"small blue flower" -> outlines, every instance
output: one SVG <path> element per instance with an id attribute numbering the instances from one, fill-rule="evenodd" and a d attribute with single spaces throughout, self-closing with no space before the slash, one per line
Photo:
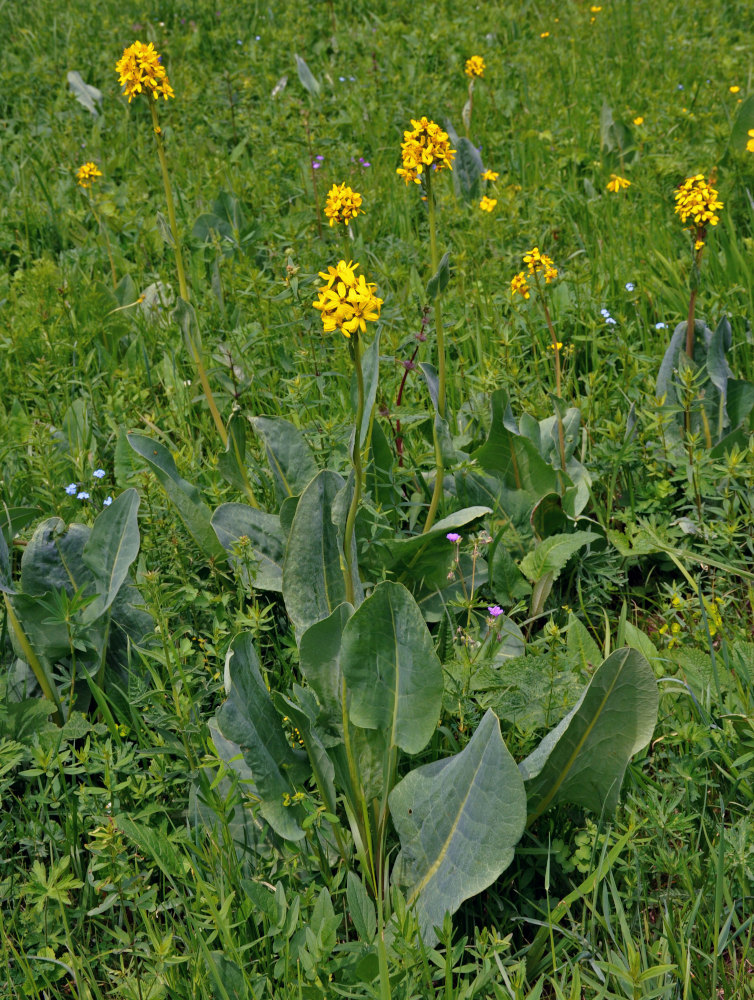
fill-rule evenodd
<path id="1" fill-rule="evenodd" d="M 103 504 L 104 507 L 108 507 L 112 504 L 113 500 L 111 496 L 109 496 L 104 499 Z"/>
<path id="2" fill-rule="evenodd" d="M 610 316 L 609 311 L 604 306 L 600 311 L 600 314 L 604 317 L 602 318 L 606 318 Z"/>
<path id="3" fill-rule="evenodd" d="M 680 91 L 682 91 L 684 88 L 683 84 L 679 83 L 676 88 Z"/>
<path id="4" fill-rule="evenodd" d="M 90 498 L 90 494 L 86 491 L 81 491 L 77 493 L 77 499 L 82 500 L 87 500 Z"/>
<path id="5" fill-rule="evenodd" d="M 627 282 L 625 285 L 625 289 L 630 292 L 634 290 L 636 285 L 632 282 Z"/>
<path id="6" fill-rule="evenodd" d="M 663 322 L 659 322 L 655 324 L 655 329 L 660 330 L 665 329 L 667 325 Z"/>
<path id="7" fill-rule="evenodd" d="M 65 492 L 70 496 L 75 495 L 78 489 L 77 483 L 71 483 L 65 488 Z"/>
<path id="8" fill-rule="evenodd" d="M 341 82 L 345 82 L 346 78 L 345 76 L 339 76 L 339 81 Z"/>
<path id="9" fill-rule="evenodd" d="M 106 474 L 105 470 L 101 468 L 94 470 L 93 474 L 94 478 L 99 479 L 104 478 Z"/>
<path id="10" fill-rule="evenodd" d="M 617 321 L 613 318 L 609 316 L 605 318 L 605 323 L 609 325 L 617 325 Z"/>

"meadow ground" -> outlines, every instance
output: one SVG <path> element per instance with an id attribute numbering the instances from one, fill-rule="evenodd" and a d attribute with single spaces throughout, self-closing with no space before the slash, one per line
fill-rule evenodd
<path id="1" fill-rule="evenodd" d="M 746 0 L 455 4 L 428 0 L 328 0 L 314 4 L 173 0 L 160 6 L 35 0 L 0 4 L 0 380 L 0 998 L 497 998 L 721 1000 L 754 996 L 754 358 L 754 90 L 751 56 L 754 11 Z"/>

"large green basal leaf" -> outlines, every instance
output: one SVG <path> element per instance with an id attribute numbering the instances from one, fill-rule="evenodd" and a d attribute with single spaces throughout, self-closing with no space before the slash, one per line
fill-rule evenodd
<path id="1" fill-rule="evenodd" d="M 624 774 L 631 756 L 648 743 L 656 725 L 659 698 L 655 676 L 645 657 L 635 649 L 621 648 L 607 658 L 596 672 L 576 705 L 519 766 L 526 785 L 528 800 L 528 823 L 532 822 L 550 806 L 564 801 L 587 808 L 596 813 L 613 811 L 617 805 Z"/>
<path id="2" fill-rule="evenodd" d="M 235 571 L 245 583 L 261 590 L 282 592 L 283 564 L 285 545 L 285 536 L 281 528 L 279 517 L 240 503 L 226 503 L 218 507 L 212 515 L 211 523 L 220 543 L 228 554 Z M 248 559 L 244 559 L 238 552 L 238 542 L 245 536 L 249 540 L 251 548 Z"/>
<path id="3" fill-rule="evenodd" d="M 93 574 L 97 597 L 86 610 L 85 619 L 92 622 L 110 608 L 127 577 L 131 565 L 138 555 L 140 543 L 138 523 L 138 511 L 140 500 L 137 490 L 131 488 L 119 495 L 109 507 L 105 507 L 96 519 L 82 553 L 83 562 Z"/>
<path id="4" fill-rule="evenodd" d="M 425 942 L 430 944 L 436 939 L 434 927 L 441 925 L 446 912 L 454 912 L 464 900 L 477 894 L 493 883 L 511 862 L 526 820 L 526 797 L 522 779 L 514 761 L 503 742 L 497 717 L 488 710 L 467 746 L 457 755 L 417 768 L 396 785 L 389 797 L 390 812 L 402 846 L 392 873 L 393 881 L 409 887 L 408 901 L 414 905 Z"/>
<path id="5" fill-rule="evenodd" d="M 558 474 L 540 454 L 535 444 L 527 437 L 516 433 L 508 409 L 507 395 L 499 390 L 492 394 L 492 420 L 487 441 L 470 456 L 487 472 L 500 479 L 507 488 L 513 490 L 523 490 L 539 498 L 551 492 L 559 492 Z"/>
<path id="6" fill-rule="evenodd" d="M 349 718 L 354 725 L 364 729 L 382 731 L 387 735 L 388 745 L 414 754 L 423 749 L 435 730 L 441 709 L 443 685 L 442 668 L 429 632 L 415 600 L 403 585 L 383 581 L 357 610 L 344 627 L 340 663 L 350 695 Z"/>
<path id="7" fill-rule="evenodd" d="M 257 416 L 250 419 L 253 429 L 264 442 L 268 463 L 275 482 L 278 498 L 281 502 L 287 497 L 299 495 L 317 473 L 318 469 L 309 445 L 299 429 L 285 418 L 266 416 Z"/>
<path id="8" fill-rule="evenodd" d="M 216 714 L 217 727 L 223 736 L 240 747 L 245 763 L 253 778 L 256 793 L 259 797 L 261 815 L 280 836 L 288 840 L 299 840 L 305 835 L 300 823 L 304 815 L 296 804 L 284 806 L 284 795 L 294 795 L 297 783 L 304 781 L 307 774 L 303 756 L 293 751 L 283 730 L 280 716 L 275 708 L 260 671 L 259 660 L 250 634 L 245 633 L 238 636 L 231 645 L 225 666 L 225 684 L 228 697 Z"/>
<path id="9" fill-rule="evenodd" d="M 180 476 L 170 452 L 160 443 L 141 434 L 129 433 L 126 438 L 132 449 L 148 463 L 180 516 L 185 526 L 203 553 L 209 558 L 225 560 L 225 553 L 212 528 L 209 508 L 203 503 L 199 490 Z"/>
<path id="10" fill-rule="evenodd" d="M 340 605 L 326 618 L 310 626 L 301 636 L 299 651 L 301 671 L 318 699 L 326 725 L 332 732 L 342 734 L 342 678 L 341 663 L 343 630 L 353 611 L 351 604 L 345 603 Z"/>
<path id="11" fill-rule="evenodd" d="M 283 591 L 286 608 L 298 634 L 316 622 L 328 617 L 338 606 L 346 601 L 345 583 L 337 528 L 333 521 L 333 508 L 336 497 L 344 485 L 344 480 L 338 474 L 324 469 L 314 477 L 301 495 L 289 534 L 283 570 Z M 354 588 L 358 603 L 364 595 L 357 574 L 354 574 Z M 356 564 L 355 539 L 352 564 Z"/>

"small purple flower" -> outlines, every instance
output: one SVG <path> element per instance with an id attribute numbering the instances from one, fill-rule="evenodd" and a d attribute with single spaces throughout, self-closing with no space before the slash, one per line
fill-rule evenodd
<path id="1" fill-rule="evenodd" d="M 69 496 L 73 496 L 77 493 L 78 487 L 76 483 L 72 483 L 65 487 L 65 491 Z"/>
<path id="2" fill-rule="evenodd" d="M 460 534 L 453 532 L 446 534 L 446 539 L 452 543 L 459 543 L 462 537 Z"/>
<path id="3" fill-rule="evenodd" d="M 416 366 L 415 362 L 410 359 L 406 359 L 400 362 L 406 371 L 410 371 L 415 370 Z"/>
<path id="4" fill-rule="evenodd" d="M 93 471 L 93 477 L 97 479 L 101 479 L 105 477 L 106 473 L 104 469 L 99 468 Z"/>
<path id="5" fill-rule="evenodd" d="M 77 493 L 77 499 L 82 500 L 86 500 L 90 499 L 90 494 L 86 491 L 81 491 Z"/>
<path id="6" fill-rule="evenodd" d="M 627 282 L 625 285 L 625 289 L 630 292 L 634 290 L 636 285 L 632 282 Z"/>
<path id="7" fill-rule="evenodd" d="M 111 505 L 113 501 L 113 497 L 109 496 L 104 499 L 103 503 L 103 507 L 107 507 Z"/>
<path id="8" fill-rule="evenodd" d="M 311 165 L 314 170 L 320 169 L 320 168 L 322 164 L 321 163 L 314 160 Z"/>
<path id="9" fill-rule="evenodd" d="M 497 605 L 492 606 L 488 606 L 488 612 L 490 617 L 494 618 L 498 617 L 504 613 L 502 608 Z"/>

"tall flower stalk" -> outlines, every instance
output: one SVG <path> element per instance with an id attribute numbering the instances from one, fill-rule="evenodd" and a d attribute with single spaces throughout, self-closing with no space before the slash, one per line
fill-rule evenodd
<path id="1" fill-rule="evenodd" d="M 161 96 L 166 100 L 175 96 L 161 59 L 151 42 L 147 45 L 137 41 L 125 49 L 115 68 L 119 76 L 119 81 L 130 104 L 133 98 L 143 95 L 149 98 L 153 130 L 155 136 L 163 183 L 169 224 L 173 242 L 180 298 L 189 303 L 189 292 L 183 263 L 182 244 L 176 214 L 162 132 L 157 111 L 157 100 Z M 205 397 L 216 427 L 224 447 L 228 445 L 228 435 L 213 396 L 199 347 L 192 337 L 186 336 L 200 380 Z"/>
<path id="2" fill-rule="evenodd" d="M 468 89 L 468 97 L 462 113 L 462 117 L 466 133 L 467 138 L 470 138 L 471 122 L 473 111 L 473 99 L 475 83 L 476 79 L 483 78 L 485 67 L 484 59 L 480 56 L 475 55 L 467 59 L 465 65 L 465 74 L 469 78 Z"/>
<path id="3" fill-rule="evenodd" d="M 360 334 L 366 333 L 368 322 L 377 322 L 383 300 L 375 295 L 376 285 L 366 281 L 364 275 L 356 275 L 359 264 L 342 259 L 335 267 L 329 266 L 327 273 L 319 272 L 326 283 L 318 288 L 318 299 L 312 304 L 320 313 L 325 333 L 339 331 L 349 340 L 349 348 L 356 375 L 357 387 L 357 406 L 351 459 L 354 476 L 354 489 L 347 516 L 344 533 L 344 563 L 343 567 L 346 597 L 349 603 L 355 604 L 353 552 L 355 521 L 363 490 L 363 475 L 361 431 L 365 406 L 364 380 L 361 356 Z"/>
<path id="4" fill-rule="evenodd" d="M 706 242 L 708 228 L 717 225 L 719 221 L 718 211 L 724 207 L 718 196 L 718 191 L 713 187 L 714 175 L 706 180 L 703 174 L 698 174 L 687 179 L 678 189 L 675 195 L 675 210 L 684 224 L 690 221 L 688 228 L 693 238 L 693 259 L 685 351 L 689 358 L 693 359 L 694 349 L 695 317 L 695 308 L 700 276 L 700 266 Z"/>
<path id="5" fill-rule="evenodd" d="M 76 176 L 78 184 L 87 194 L 91 211 L 104 239 L 110 265 L 113 288 L 117 289 L 117 277 L 108 233 L 97 210 L 92 192 L 92 186 L 103 175 L 94 162 L 89 161 L 81 165 L 78 170 Z"/>
<path id="6" fill-rule="evenodd" d="M 524 299 L 529 299 L 531 294 L 529 282 L 532 278 L 537 291 L 537 298 L 542 307 L 545 320 L 551 339 L 550 348 L 554 353 L 555 395 L 558 399 L 562 398 L 562 376 L 560 351 L 563 345 L 557 338 L 543 285 L 547 286 L 557 277 L 558 273 L 553 261 L 549 256 L 540 252 L 536 246 L 522 256 L 528 270 L 517 273 L 511 281 L 511 295 L 521 295 Z M 565 473 L 566 465 L 564 429 L 559 410 L 556 406 L 556 418 L 558 430 L 559 450 L 562 469 Z"/>
<path id="7" fill-rule="evenodd" d="M 404 140 L 401 145 L 402 165 L 397 171 L 407 184 L 413 183 L 421 185 L 423 179 L 427 198 L 430 245 L 430 263 L 432 276 L 437 274 L 439 266 L 436 225 L 436 215 L 432 176 L 444 168 L 451 169 L 455 151 L 451 148 L 448 134 L 435 123 L 423 118 L 411 121 L 412 129 L 404 131 Z M 445 420 L 446 402 L 446 365 L 443 322 L 439 291 L 433 306 L 437 344 L 437 361 L 438 379 L 437 410 L 440 420 Z M 438 428 L 436 422 L 433 429 L 436 470 L 434 488 L 424 529 L 425 534 L 432 528 L 443 490 L 444 466 Z"/>

